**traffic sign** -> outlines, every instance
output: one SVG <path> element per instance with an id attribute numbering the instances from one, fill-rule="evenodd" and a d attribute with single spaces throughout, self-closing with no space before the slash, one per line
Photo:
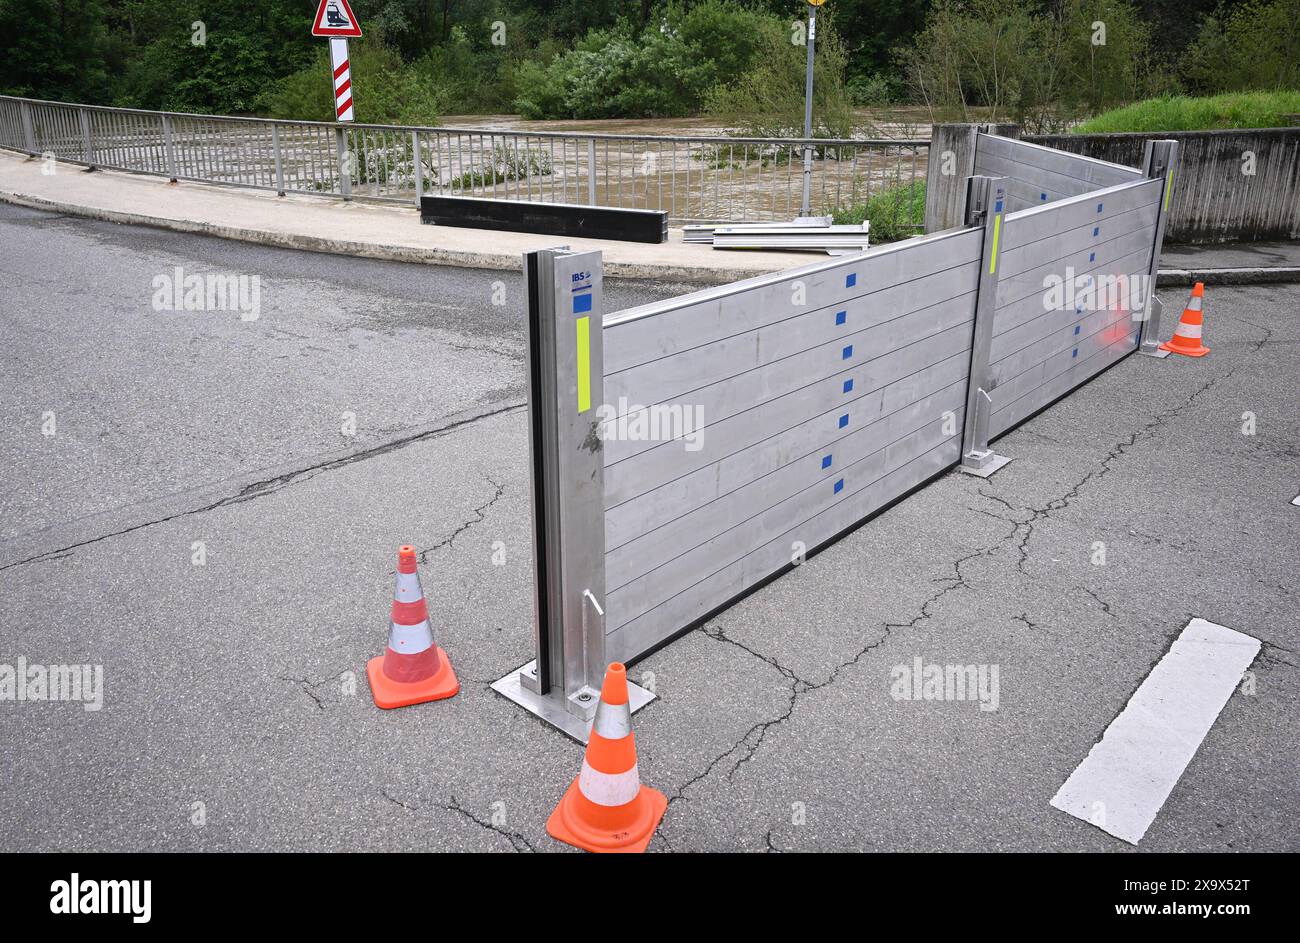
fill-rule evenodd
<path id="1" fill-rule="evenodd" d="M 360 37 L 362 33 L 358 21 L 347 0 L 320 0 L 312 29 L 313 36 L 334 37 Z"/>

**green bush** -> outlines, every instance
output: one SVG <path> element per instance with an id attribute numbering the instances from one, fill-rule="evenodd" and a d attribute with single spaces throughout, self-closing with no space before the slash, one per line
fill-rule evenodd
<path id="1" fill-rule="evenodd" d="M 1154 132 L 1274 127 L 1290 125 L 1292 121 L 1286 116 L 1300 113 L 1300 91 L 1230 93 L 1209 97 L 1176 96 L 1147 100 L 1101 114 L 1075 127 L 1075 133 Z"/>
<path id="2" fill-rule="evenodd" d="M 1184 54 L 1183 77 L 1192 91 L 1209 93 L 1248 90 L 1282 90 L 1300 88 L 1300 0 L 1249 0 L 1234 9 L 1227 18 L 1222 14 L 1206 17 L 1199 35 Z"/>
<path id="3" fill-rule="evenodd" d="M 626 24 L 615 29 L 590 31 L 575 47 L 544 64 L 521 62 L 514 75 L 517 91 L 515 106 L 526 119 L 641 117 L 677 117 L 697 113 L 711 87 L 734 81 L 754 63 L 764 30 L 780 19 L 746 9 L 734 0 L 704 0 L 693 5 L 670 4 L 661 16 L 639 31 Z"/>
<path id="4" fill-rule="evenodd" d="M 803 137 L 807 45 L 794 42 L 793 24 L 771 17 L 762 23 L 753 67 L 734 80 L 717 84 L 708 95 L 705 107 L 708 113 L 725 121 L 747 136 Z M 851 136 L 853 124 L 852 106 L 844 83 L 845 55 L 842 44 L 828 23 L 818 29 L 814 70 L 813 131 L 815 137 L 845 138 Z"/>
<path id="5" fill-rule="evenodd" d="M 835 224 L 859 224 L 866 220 L 870 220 L 870 239 L 873 244 L 892 242 L 919 234 L 924 218 L 926 186 L 924 181 L 918 180 L 911 183 L 887 188 L 873 195 L 865 202 L 849 208 L 834 211 L 832 215 Z"/>
<path id="6" fill-rule="evenodd" d="M 1031 0 L 936 0 L 914 45 L 898 55 L 913 93 L 930 107 L 934 117 L 960 116 L 962 120 L 1017 121 L 1031 131 L 1055 130 L 1078 113 L 1090 113 L 1171 89 L 1169 78 L 1151 54 L 1151 28 L 1128 0 L 1066 0 L 1046 7 Z"/>
<path id="7" fill-rule="evenodd" d="M 417 67 L 404 63 L 398 53 L 386 44 L 377 30 L 350 44 L 349 55 L 353 80 L 355 120 L 360 123 L 385 124 L 435 125 L 446 106 L 446 98 Z M 334 101 L 328 50 L 322 46 L 309 66 L 284 78 L 261 96 L 257 104 L 265 114 L 277 118 L 326 121 L 334 121 Z"/>

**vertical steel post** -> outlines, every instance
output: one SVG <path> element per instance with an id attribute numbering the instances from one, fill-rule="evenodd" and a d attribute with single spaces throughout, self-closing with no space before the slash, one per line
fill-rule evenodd
<path id="1" fill-rule="evenodd" d="M 814 64 L 815 30 L 817 5 L 809 3 L 808 27 L 806 40 L 807 44 L 804 133 L 805 140 L 812 138 L 812 119 Z M 805 143 L 804 148 L 803 183 L 801 207 L 801 217 L 808 217 L 810 212 L 811 177 L 812 169 L 812 145 Z"/>
<path id="2" fill-rule="evenodd" d="M 603 394 L 603 298 L 601 253 L 542 250 L 525 254 L 525 284 L 528 300 L 529 427 L 535 578 L 534 605 L 535 660 L 494 683 L 492 688 L 581 742 L 586 742 L 605 671 L 605 571 L 603 445 L 601 430 Z M 631 705 L 634 711 L 654 697 L 632 684 Z"/>
<path id="3" fill-rule="evenodd" d="M 1156 358 L 1166 358 L 1170 352 L 1159 349 L 1163 305 L 1155 292 L 1164 235 L 1171 204 L 1172 190 L 1176 172 L 1179 144 L 1174 140 L 1146 141 L 1143 163 L 1143 170 L 1148 178 L 1164 178 L 1156 225 L 1151 261 L 1144 293 L 1143 311 L 1134 312 L 1134 318 L 1142 322 L 1139 353 Z"/>
<path id="4" fill-rule="evenodd" d="M 963 431 L 961 471 L 988 478 L 1011 459 L 994 454 L 989 447 L 989 426 L 992 409 L 991 393 L 995 385 L 990 360 L 993 325 L 997 304 L 998 269 L 1006 190 L 1006 177 L 973 176 L 968 178 L 965 215 L 967 226 L 983 226 L 983 247 L 976 300 L 968 391 Z"/>
<path id="5" fill-rule="evenodd" d="M 173 126 L 169 115 L 163 114 L 161 118 L 168 175 L 172 183 L 177 182 L 177 168 L 175 156 Z"/>
<path id="6" fill-rule="evenodd" d="M 348 152 L 346 132 L 342 126 L 336 126 L 335 131 L 336 139 L 337 159 L 340 176 L 340 192 L 344 200 L 350 200 L 352 191 L 351 182 L 351 166 L 352 160 Z"/>
<path id="7" fill-rule="evenodd" d="M 279 128 L 278 123 L 272 123 L 272 136 L 274 168 L 277 192 L 279 196 L 285 196 L 285 191 L 282 155 Z"/>
<path id="8" fill-rule="evenodd" d="M 92 131 L 89 113 L 85 107 L 79 107 L 78 112 L 83 141 L 83 154 L 84 160 L 88 167 L 93 169 L 95 165 Z"/>
<path id="9" fill-rule="evenodd" d="M 33 156 L 37 154 L 36 138 L 30 102 L 22 100 L 19 104 L 25 143 L 27 152 Z"/>
<path id="10" fill-rule="evenodd" d="M 419 135 L 418 131 L 412 130 L 413 157 L 414 167 L 415 202 L 416 208 L 420 208 L 423 191 L 423 171 Z"/>
<path id="11" fill-rule="evenodd" d="M 594 138 L 589 138 L 587 143 L 588 161 L 588 205 L 597 206 L 596 150 L 596 144 Z"/>

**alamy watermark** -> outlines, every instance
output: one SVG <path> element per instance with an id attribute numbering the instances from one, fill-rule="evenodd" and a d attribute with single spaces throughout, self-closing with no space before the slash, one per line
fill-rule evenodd
<path id="1" fill-rule="evenodd" d="M 225 273 L 188 274 L 178 265 L 171 273 L 161 273 L 152 280 L 153 293 L 152 304 L 154 311 L 238 311 L 243 321 L 256 321 L 260 316 L 260 277 L 256 275 Z"/>
<path id="2" fill-rule="evenodd" d="M 93 712 L 100 710 L 103 704 L 103 665 L 48 665 L 29 663 L 21 655 L 14 664 L 0 663 L 0 701 L 29 702 L 46 702 L 53 701 L 80 702 L 86 711 Z"/>
<path id="3" fill-rule="evenodd" d="M 629 404 L 627 397 L 620 397 L 617 404 L 602 404 L 597 407 L 597 414 L 601 421 L 599 437 L 606 441 L 669 441 L 682 438 L 686 452 L 699 451 L 703 445 L 704 408 L 702 404 L 657 404 L 649 406 Z"/>
<path id="4" fill-rule="evenodd" d="M 1050 274 L 1043 279 L 1044 295 L 1044 309 L 1050 311 L 1073 310 L 1077 312 L 1112 311 L 1126 311 L 1134 313 L 1134 320 L 1142 320 L 1151 277 L 1145 274 L 1095 275 L 1090 273 L 1079 275 L 1072 266 L 1067 266 L 1064 275 Z"/>
<path id="5" fill-rule="evenodd" d="M 890 693 L 894 700 L 931 701 L 978 701 L 980 711 L 992 712 L 997 710 L 1000 702 L 1000 666 L 995 664 L 944 665 L 927 664 L 917 655 L 910 664 L 895 665 L 891 670 Z"/>

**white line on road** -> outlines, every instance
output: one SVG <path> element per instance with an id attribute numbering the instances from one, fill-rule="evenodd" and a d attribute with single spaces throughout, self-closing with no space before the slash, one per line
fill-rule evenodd
<path id="1" fill-rule="evenodd" d="M 1259 650 L 1259 639 L 1198 618 L 1192 620 L 1143 682 L 1097 743 L 1052 799 L 1051 806 L 1090 823 L 1135 846 L 1147 830 Z"/>

